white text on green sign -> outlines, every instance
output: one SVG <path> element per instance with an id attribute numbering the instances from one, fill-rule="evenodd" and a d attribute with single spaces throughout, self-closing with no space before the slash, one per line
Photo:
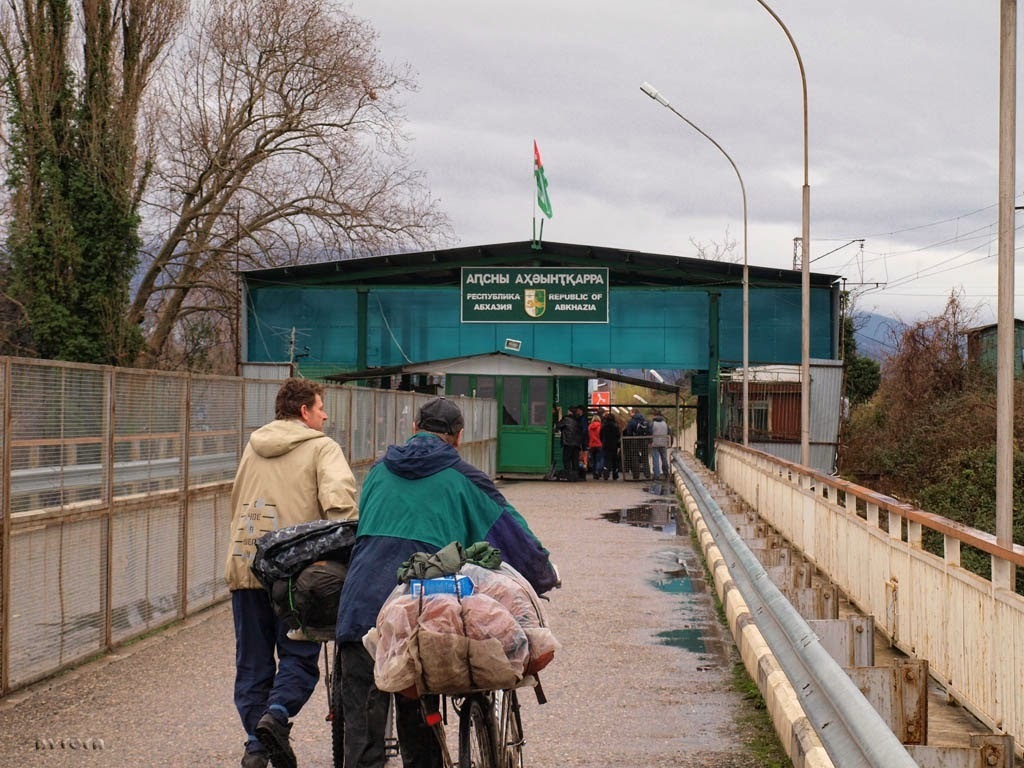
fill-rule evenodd
<path id="1" fill-rule="evenodd" d="M 564 323 L 608 323 L 608 268 L 534 267 L 463 267 L 462 271 L 461 318 L 463 322 L 511 323 L 545 322 Z"/>

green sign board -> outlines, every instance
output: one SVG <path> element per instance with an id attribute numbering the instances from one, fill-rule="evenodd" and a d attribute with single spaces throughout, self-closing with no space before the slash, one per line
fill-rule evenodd
<path id="1" fill-rule="evenodd" d="M 463 267 L 461 281 L 461 321 L 468 323 L 523 323 L 538 322 L 561 323 L 608 323 L 608 268 L 538 267 Z"/>

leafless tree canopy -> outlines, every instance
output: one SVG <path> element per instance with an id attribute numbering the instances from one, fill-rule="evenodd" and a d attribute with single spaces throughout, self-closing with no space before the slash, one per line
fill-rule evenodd
<path id="1" fill-rule="evenodd" d="M 57 273 L 68 296 L 74 296 L 75 274 L 89 267 L 94 291 L 110 308 L 112 330 L 95 336 L 144 336 L 143 365 L 186 365 L 203 345 L 225 343 L 235 331 L 237 269 L 373 254 L 392 249 L 434 246 L 450 241 L 450 228 L 406 157 L 399 98 L 414 87 L 408 69 L 382 61 L 373 29 L 331 0 L 0 0 L 0 72 L 6 83 L 7 122 L 17 127 L 17 142 L 0 132 L 10 171 L 18 175 L 9 201 L 25 258 L 0 261 L 0 267 L 28 265 L 32 295 L 46 298 L 49 275 Z M 67 314 L 63 325 L 49 322 L 50 337 L 65 338 L 76 310 L 58 293 L 39 311 L 25 310 L 14 295 L 0 297 L 0 316 L 11 316 L 39 340 L 47 315 Z M 52 167 L 69 177 L 84 178 L 104 195 L 102 203 L 119 215 L 116 226 L 104 212 L 82 211 L 75 198 L 51 192 L 75 185 L 53 180 Z M 33 268 L 32 250 L 53 255 L 53 264 Z M 105 266 L 95 242 L 119 260 L 117 270 Z M 132 344 L 108 341 L 121 350 L 133 349 Z"/>
<path id="2" fill-rule="evenodd" d="M 375 46 L 376 35 L 366 24 L 322 0 L 216 0 L 195 13 L 180 49 L 181 61 L 162 83 L 150 126 L 157 151 L 147 221 L 153 225 L 131 316 L 148 327 L 149 354 L 155 359 L 165 352 L 177 326 L 194 313 L 220 309 L 225 317 L 235 316 L 234 269 L 371 253 L 390 247 L 427 245 L 447 236 L 447 226 L 402 152 L 401 113 L 396 97 L 413 86 L 407 71 L 384 64 Z"/>
<path id="3" fill-rule="evenodd" d="M 727 225 L 722 242 L 712 240 L 708 244 L 691 237 L 690 242 L 695 250 L 695 258 L 716 261 L 724 261 L 736 263 L 742 261 L 742 256 L 736 252 L 738 244 L 735 238 L 730 238 L 729 229 Z"/>

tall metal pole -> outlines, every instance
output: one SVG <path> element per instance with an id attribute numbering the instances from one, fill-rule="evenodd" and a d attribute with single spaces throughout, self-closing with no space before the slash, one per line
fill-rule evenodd
<path id="1" fill-rule="evenodd" d="M 1016 32 L 1017 0 L 1001 0 L 999 107 L 998 289 L 997 367 L 996 502 L 996 527 L 997 543 L 1006 548 L 1013 547 L 1013 384 L 1014 362 L 1013 356 L 1014 328 L 1014 240 L 1015 142 Z M 1008 567 L 1006 573 L 1000 575 L 1001 587 L 1012 588 L 1012 568 Z"/>
<path id="2" fill-rule="evenodd" d="M 641 86 L 641 90 L 653 99 L 667 108 L 707 139 L 727 158 L 737 177 L 741 188 L 743 211 L 743 264 L 742 325 L 743 367 L 742 390 L 743 431 L 743 446 L 749 445 L 749 310 L 749 273 L 747 239 L 747 201 L 743 179 L 733 159 L 712 137 L 675 109 L 661 93 L 649 83 L 645 82 Z"/>
<path id="3" fill-rule="evenodd" d="M 781 19 L 764 0 L 756 0 L 771 15 L 784 31 L 795 53 L 801 77 L 803 102 L 803 171 L 802 208 L 801 311 L 802 320 L 801 347 L 801 465 L 810 466 L 810 274 L 809 268 L 810 258 L 810 207 L 807 85 L 805 71 L 800 53 L 794 39 Z"/>

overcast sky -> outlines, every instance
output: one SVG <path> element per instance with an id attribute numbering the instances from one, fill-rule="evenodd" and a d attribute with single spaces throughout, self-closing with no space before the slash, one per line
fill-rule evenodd
<path id="1" fill-rule="evenodd" d="M 459 246 L 529 240 L 535 209 L 531 143 L 536 137 L 543 156 L 555 218 L 545 223 L 544 239 L 694 257 L 694 240 L 709 246 L 733 238 L 742 259 L 743 214 L 739 183 L 728 161 L 710 142 L 639 90 L 649 80 L 683 114 L 716 140 L 740 168 L 747 194 L 750 264 L 793 268 L 793 238 L 800 236 L 803 169 L 802 100 L 797 60 L 782 29 L 756 0 L 520 0 L 490 3 L 478 0 L 352 0 L 351 9 L 376 27 L 383 59 L 412 65 L 420 89 L 406 99 L 412 158 L 454 225 Z M 768 0 L 794 37 L 803 58 L 808 84 L 812 270 L 847 277 L 848 287 L 862 291 L 856 307 L 911 321 L 939 313 L 952 289 L 963 289 L 967 306 L 979 308 L 978 323 L 994 322 L 996 308 L 997 170 L 999 2 L 951 0 Z M 1024 317 L 1023 234 L 1017 234 L 1016 317 Z M 1019 161 L 1017 190 L 1024 185 Z"/>

